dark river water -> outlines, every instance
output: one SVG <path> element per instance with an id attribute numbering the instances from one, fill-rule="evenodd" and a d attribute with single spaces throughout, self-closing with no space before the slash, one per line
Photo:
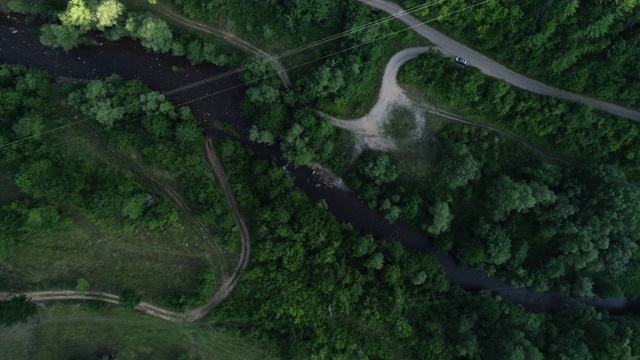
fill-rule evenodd
<path id="1" fill-rule="evenodd" d="M 140 79 L 154 90 L 163 92 L 223 73 L 229 70 L 211 65 L 191 66 L 187 59 L 149 53 L 139 43 L 129 39 L 124 39 L 115 43 L 103 41 L 97 45 L 87 46 L 66 53 L 62 50 L 47 48 L 40 44 L 37 31 L 23 20 L 12 19 L 0 12 L 0 63 L 20 64 L 44 70 L 56 77 L 65 77 L 81 79 L 101 79 L 116 73 L 126 79 Z M 370 233 L 376 237 L 390 236 L 398 240 L 407 248 L 433 255 L 443 267 L 450 283 L 472 290 L 486 289 L 520 304 L 533 311 L 549 311 L 576 302 L 583 302 L 599 308 L 614 311 L 623 311 L 630 302 L 625 298 L 591 298 L 585 299 L 569 298 L 553 292 L 538 293 L 531 290 L 515 288 L 500 280 L 489 278 L 467 267 L 460 266 L 449 256 L 436 252 L 425 235 L 400 222 L 389 224 L 380 212 L 371 209 L 357 198 L 356 193 L 328 188 L 307 167 L 295 168 L 289 166 L 298 188 L 313 200 L 325 199 L 330 210 L 339 221 L 351 223 L 354 227 L 364 233 Z M 208 133 L 214 132 L 212 125 L 214 120 L 230 123 L 241 136 L 241 141 L 253 150 L 256 155 L 274 162 L 280 166 L 286 165 L 276 147 L 266 147 L 248 141 L 249 121 L 240 115 L 239 103 L 244 96 L 246 89 L 236 74 L 167 97 L 177 104 L 210 94 L 217 94 L 189 104 Z"/>

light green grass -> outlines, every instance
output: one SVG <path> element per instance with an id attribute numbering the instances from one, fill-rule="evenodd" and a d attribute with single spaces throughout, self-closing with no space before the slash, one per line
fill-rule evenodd
<path id="1" fill-rule="evenodd" d="M 73 218 L 73 224 L 63 229 L 44 234 L 38 233 L 25 236 L 10 258 L 0 264 L 0 288 L 24 291 L 35 290 L 73 289 L 78 278 L 84 278 L 91 284 L 91 290 L 110 292 L 118 294 L 125 288 L 132 288 L 139 292 L 143 300 L 165 306 L 166 297 L 177 294 L 197 294 L 197 275 L 214 261 L 222 261 L 213 256 L 214 251 L 211 237 L 204 238 L 186 213 L 182 215 L 179 226 L 166 225 L 162 231 L 152 231 L 139 224 L 132 233 L 124 231 L 124 227 L 117 224 L 102 225 L 100 219 L 90 219 L 71 208 L 65 208 L 64 212 Z M 126 164 L 117 161 L 103 148 L 96 146 L 98 139 L 93 136 L 82 139 L 73 139 L 83 132 L 71 129 L 50 134 L 54 144 L 65 144 L 57 149 L 69 159 L 84 159 L 127 170 Z M 172 174 L 152 169 L 157 177 L 168 181 Z M 146 187 L 152 187 L 149 183 L 141 180 Z"/>
<path id="2" fill-rule="evenodd" d="M 81 277 L 89 281 L 92 290 L 106 291 L 118 293 L 125 288 L 137 289 L 145 300 L 154 300 L 160 302 L 173 293 L 195 293 L 197 287 L 196 278 L 198 273 L 209 264 L 204 255 L 212 252 L 206 243 L 201 243 L 198 235 L 187 228 L 178 229 L 167 227 L 163 232 L 153 232 L 146 230 L 139 230 L 131 234 L 118 229 L 108 229 L 97 225 L 83 216 L 76 214 L 73 218 L 74 224 L 66 229 L 49 234 L 39 234 L 26 238 L 16 249 L 14 253 L 0 268 L 0 275 L 11 278 L 10 288 L 23 290 L 42 289 L 71 289 L 75 287 L 76 280 Z"/>
<path id="3" fill-rule="evenodd" d="M 0 358 L 17 360 L 82 359 L 101 359 L 95 355 L 100 349 L 115 350 L 117 359 L 135 360 L 140 359 L 176 360 L 182 354 L 188 355 L 188 359 L 216 359 L 225 360 L 248 359 L 273 359 L 268 353 L 250 340 L 239 337 L 209 322 L 202 322 L 187 324 L 175 324 L 116 307 L 108 306 L 99 312 L 86 303 L 73 304 L 59 303 L 47 307 L 46 311 L 40 309 L 40 315 L 25 325 L 21 324 L 10 328 L 0 328 Z"/>

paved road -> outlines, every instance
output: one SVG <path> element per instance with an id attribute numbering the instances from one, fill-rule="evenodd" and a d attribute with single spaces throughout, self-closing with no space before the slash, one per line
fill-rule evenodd
<path id="1" fill-rule="evenodd" d="M 640 121 L 640 111 L 630 109 L 614 104 L 573 93 L 553 87 L 547 85 L 519 74 L 511 70 L 482 54 L 448 37 L 423 23 L 414 17 L 405 13 L 404 9 L 394 3 L 382 0 L 356 0 L 362 3 L 374 8 L 384 11 L 396 17 L 409 26 L 417 33 L 432 42 L 437 50 L 441 51 L 446 56 L 459 56 L 468 60 L 470 65 L 478 68 L 486 75 L 503 80 L 516 87 L 538 94 L 584 104 L 592 108 L 636 121 Z"/>

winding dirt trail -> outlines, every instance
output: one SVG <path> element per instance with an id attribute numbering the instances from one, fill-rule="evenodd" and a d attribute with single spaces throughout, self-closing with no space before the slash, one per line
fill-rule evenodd
<path id="1" fill-rule="evenodd" d="M 530 92 L 583 104 L 592 108 L 636 121 L 640 121 L 640 111 L 627 108 L 600 100 L 577 94 L 556 88 L 526 77 L 513 71 L 484 55 L 446 36 L 407 13 L 403 8 L 396 4 L 385 0 L 356 0 L 366 5 L 383 11 L 395 17 L 407 25 L 414 31 L 434 44 L 435 48 L 447 56 L 459 56 L 468 60 L 470 65 L 479 68 L 485 75 L 504 80 L 512 85 Z"/>
<path id="2" fill-rule="evenodd" d="M 272 64 L 285 87 L 290 88 L 291 82 L 288 76 L 286 69 L 279 60 L 277 56 L 273 56 L 245 40 L 238 37 L 234 34 L 190 19 L 183 16 L 175 9 L 163 3 L 159 2 L 151 6 L 146 0 L 129 0 L 124 3 L 133 3 L 139 6 L 143 6 L 158 16 L 167 20 L 200 32 L 220 38 L 236 46 L 260 57 Z"/>
<path id="3" fill-rule="evenodd" d="M 239 260 L 232 274 L 223 276 L 221 285 L 205 305 L 193 309 L 185 313 L 180 313 L 158 307 L 147 302 L 140 302 L 135 309 L 146 314 L 166 320 L 174 322 L 196 321 L 207 315 L 212 309 L 223 301 L 231 292 L 239 280 L 242 273 L 248 264 L 250 253 L 250 240 L 248 228 L 240 212 L 234 195 L 227 181 L 222 167 L 214 151 L 210 138 L 206 138 L 205 143 L 207 158 L 218 180 L 233 211 L 240 235 L 241 249 Z M 119 305 L 120 299 L 119 295 L 102 292 L 86 292 L 82 293 L 71 290 L 59 290 L 57 291 L 42 291 L 22 293 L 0 292 L 0 301 L 5 301 L 23 294 L 35 302 L 41 302 L 55 300 L 95 300 Z M 171 198 L 173 202 L 185 212 L 189 210 L 180 198 L 172 189 L 164 187 L 163 193 Z M 123 161 L 129 160 L 111 149 Z M 164 186 L 150 178 L 148 179 L 157 185 Z M 200 222 L 199 226 L 204 227 Z"/>
<path id="4" fill-rule="evenodd" d="M 240 212 L 237 202 L 229 184 L 226 179 L 223 168 L 217 157 L 210 138 L 208 136 L 205 142 L 207 157 L 214 172 L 233 211 L 236 222 L 239 230 L 241 245 L 241 250 L 238 263 L 232 274 L 225 279 L 217 291 L 204 306 L 194 309 L 187 313 L 188 320 L 196 320 L 201 318 L 207 314 L 217 305 L 229 295 L 239 280 L 242 273 L 248 264 L 250 253 L 250 238 L 248 228 Z"/>

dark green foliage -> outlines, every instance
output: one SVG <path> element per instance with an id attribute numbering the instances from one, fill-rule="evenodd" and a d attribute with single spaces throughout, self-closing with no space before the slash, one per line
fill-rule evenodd
<path id="1" fill-rule="evenodd" d="M 131 289 L 124 289 L 121 294 L 119 303 L 121 307 L 132 309 L 136 307 L 140 301 L 140 297 L 136 291 Z"/>
<path id="2" fill-rule="evenodd" d="M 24 294 L 13 298 L 7 301 L 0 301 L 0 325 L 5 326 L 11 326 L 20 323 L 26 323 L 28 318 L 36 314 L 37 310 L 35 304 L 30 301 Z"/>
<path id="3" fill-rule="evenodd" d="M 296 121 L 290 129 L 282 136 L 282 152 L 285 157 L 297 165 L 304 165 L 314 161 L 324 161 L 328 160 L 333 150 L 333 144 L 331 140 L 335 133 L 335 128 L 326 120 L 319 117 L 309 110 L 302 110 L 295 113 L 294 117 Z"/>
<path id="4" fill-rule="evenodd" d="M 444 202 L 438 202 L 429 207 L 429 211 L 433 217 L 433 221 L 427 230 L 430 234 L 437 235 L 445 232 L 449 229 L 453 216 L 450 211 L 448 204 Z"/>
<path id="5" fill-rule="evenodd" d="M 481 1 L 471 0 L 460 0 L 431 6 L 415 15 L 424 20 L 439 19 L 429 24 L 439 28 L 452 37 L 462 39 L 476 49 L 517 71 L 568 90 L 587 93 L 607 100 L 635 107 L 640 106 L 639 56 L 640 49 L 637 45 L 637 25 L 640 18 L 640 4 L 631 0 L 616 2 L 614 7 L 605 2 L 581 2 L 577 0 L 554 1 L 538 0 L 523 2 L 514 0 L 492 1 L 477 7 L 472 11 L 459 11 L 449 17 L 444 15 Z M 422 2 L 414 0 L 404 0 L 403 5 L 409 7 Z"/>
<path id="6" fill-rule="evenodd" d="M 447 291 L 442 271 L 432 258 L 419 256 L 407 252 L 393 241 L 380 246 L 371 236 L 360 236 L 347 226 L 342 226 L 321 207 L 312 206 L 304 196 L 293 190 L 293 184 L 285 172 L 277 168 L 270 168 L 265 161 L 252 159 L 238 144 L 227 140 L 218 140 L 218 153 L 247 219 L 253 219 L 251 267 L 243 274 L 243 279 L 234 292 L 235 301 L 223 303 L 219 313 L 259 322 L 262 326 L 258 331 L 281 342 L 287 357 L 298 357 L 294 354 L 324 353 L 329 357 L 354 357 L 359 350 L 369 354 L 389 351 L 390 339 L 381 338 L 382 344 L 370 341 L 358 324 L 351 323 L 349 319 L 358 318 L 377 328 L 398 328 L 389 335 L 398 340 L 411 336 L 414 322 L 400 321 L 405 312 L 400 304 L 408 295 L 429 296 L 435 292 Z M 243 299 L 251 299 L 251 305 L 241 306 Z M 328 305 L 332 308 L 333 319 L 329 316 Z M 299 337 L 293 334 L 315 334 Z"/>
<path id="7" fill-rule="evenodd" d="M 199 293 L 198 297 L 193 301 L 195 305 L 200 306 L 204 306 L 214 293 L 217 288 L 218 284 L 218 280 L 217 275 L 213 267 L 208 267 L 203 271 L 201 272 L 198 279 L 199 283 L 198 293 Z"/>
<path id="8" fill-rule="evenodd" d="M 163 20 L 155 17 L 149 13 L 136 14 L 132 13 L 127 17 L 125 28 L 131 37 L 141 40 L 142 45 L 158 53 L 162 53 L 167 52 L 172 49 L 173 41 L 173 34 L 167 23 Z"/>
<path id="9" fill-rule="evenodd" d="M 60 20 L 61 24 L 47 24 L 42 26 L 40 39 L 43 45 L 61 48 L 68 51 L 84 43 L 88 43 L 92 41 L 86 34 L 92 30 L 99 30 L 107 40 L 114 41 L 126 36 L 140 40 L 142 45 L 158 54 L 172 51 L 175 56 L 186 56 L 195 64 L 206 62 L 222 66 L 238 64 L 240 60 L 239 54 L 234 51 L 229 51 L 214 41 L 185 34 L 174 37 L 174 32 L 165 21 L 147 12 L 139 12 L 127 11 L 122 3 L 116 0 L 87 1 L 81 0 L 69 0 L 65 9 L 57 9 L 46 1 L 37 1 L 32 4 L 22 0 L 13 0 L 8 4 L 11 11 L 28 14 L 38 14 L 42 16 L 55 15 L 56 20 Z"/>
<path id="10" fill-rule="evenodd" d="M 8 3 L 8 7 L 10 11 L 29 15 L 35 15 L 46 16 L 50 15 L 53 10 L 52 6 L 51 1 L 45 0 L 10 0 Z"/>
<path id="11" fill-rule="evenodd" d="M 449 156 L 441 158 L 441 161 L 439 165 L 440 173 L 440 182 L 447 185 L 451 191 L 452 190 L 467 185 L 469 181 L 476 180 L 480 177 L 480 164 L 471 154 L 468 148 L 463 144 L 453 144 L 447 151 Z"/>
<path id="12" fill-rule="evenodd" d="M 80 45 L 82 33 L 75 28 L 54 24 L 47 24 L 42 27 L 40 40 L 42 44 L 53 47 L 59 47 L 67 51 L 68 51 Z"/>
<path id="13" fill-rule="evenodd" d="M 640 151 L 640 126 L 635 122 L 594 111 L 586 106 L 537 95 L 514 89 L 499 80 L 487 78 L 476 69 L 468 68 L 461 69 L 436 53 L 428 53 L 402 67 L 400 80 L 423 89 L 440 102 L 462 115 L 469 115 L 497 125 L 501 128 L 512 131 L 535 144 L 539 144 L 555 153 L 590 162 L 605 162 L 617 165 L 627 173 L 629 177 L 635 180 L 640 179 L 640 168 L 636 159 Z"/>

